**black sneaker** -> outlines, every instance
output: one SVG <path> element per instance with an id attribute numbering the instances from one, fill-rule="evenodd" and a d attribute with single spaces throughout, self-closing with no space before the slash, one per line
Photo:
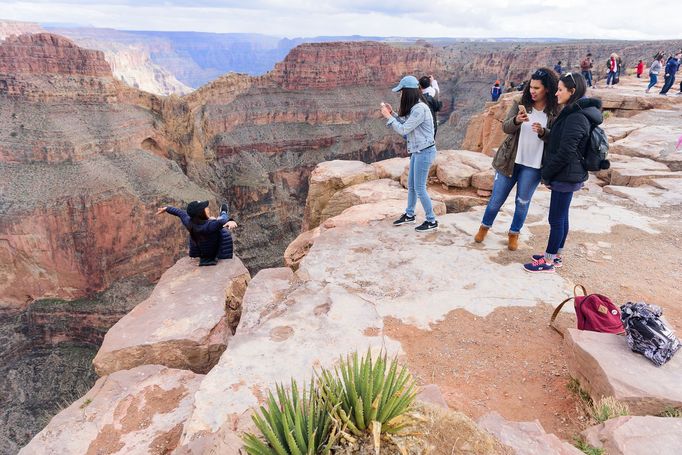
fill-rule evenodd
<path id="1" fill-rule="evenodd" d="M 436 221 L 432 222 L 424 221 L 421 225 L 416 227 L 415 230 L 418 232 L 424 232 L 436 230 L 438 229 L 438 222 Z"/>
<path id="2" fill-rule="evenodd" d="M 403 224 L 410 223 L 414 223 L 416 220 L 416 216 L 411 216 L 411 217 L 404 213 L 401 217 L 393 222 L 394 227 L 395 226 L 399 226 Z"/>

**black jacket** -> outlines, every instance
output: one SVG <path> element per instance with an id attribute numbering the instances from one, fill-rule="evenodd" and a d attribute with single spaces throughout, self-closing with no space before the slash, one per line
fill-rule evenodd
<path id="1" fill-rule="evenodd" d="M 543 182 L 549 183 L 554 181 L 572 183 L 580 183 L 588 180 L 588 173 L 582 162 L 585 151 L 589 140 L 591 127 L 601 124 L 603 120 L 601 109 L 602 105 L 601 100 L 593 98 L 583 98 L 572 104 L 565 107 L 558 116 L 551 129 L 547 151 L 541 172 Z"/>
<path id="2" fill-rule="evenodd" d="M 187 213 L 183 210 L 168 206 L 166 212 L 175 216 L 179 217 L 182 223 L 188 231 L 195 231 L 189 237 L 189 256 L 210 259 L 229 259 L 233 257 L 233 240 L 230 232 L 222 226 L 229 221 L 235 221 L 231 218 L 228 218 L 227 212 L 222 212 L 219 218 L 212 220 L 207 220 L 200 224 L 193 224 L 191 219 Z"/>

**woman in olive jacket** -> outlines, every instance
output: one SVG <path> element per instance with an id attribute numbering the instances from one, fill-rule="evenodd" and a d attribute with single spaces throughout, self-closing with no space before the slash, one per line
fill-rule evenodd
<path id="1" fill-rule="evenodd" d="M 602 104 L 600 100 L 585 97 L 586 83 L 582 75 L 575 73 L 568 73 L 560 78 L 557 96 L 559 104 L 565 106 L 555 121 L 549 138 L 548 149 L 542 169 L 542 181 L 551 191 L 551 197 L 548 220 L 550 225 L 550 233 L 545 253 L 533 255 L 533 262 L 524 265 L 524 269 L 529 272 L 553 272 L 562 265 L 562 253 L 569 230 L 569 210 L 574 192 L 579 190 L 588 178 L 588 173 L 584 164 L 584 155 L 588 146 L 592 128 L 602 123 L 603 119 L 601 110 Z"/>
<path id="2" fill-rule="evenodd" d="M 518 249 L 518 237 L 527 215 L 532 197 L 541 179 L 540 170 L 551 126 L 557 114 L 558 106 L 556 95 L 558 78 L 552 70 L 541 68 L 534 72 L 520 99 L 514 101 L 503 124 L 503 130 L 508 136 L 498 150 L 492 162 L 496 172 L 492 193 L 484 214 L 480 227 L 474 239 L 477 243 L 482 242 L 513 187 L 516 186 L 515 212 L 508 233 L 508 247 L 511 251 Z"/>

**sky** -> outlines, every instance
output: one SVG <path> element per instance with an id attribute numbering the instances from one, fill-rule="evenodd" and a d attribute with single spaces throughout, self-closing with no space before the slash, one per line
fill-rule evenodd
<path id="1" fill-rule="evenodd" d="M 376 0 L 372 2 L 357 0 L 45 0 L 0 0 L 0 18 L 45 23 L 75 24 L 124 30 L 186 31 L 229 33 L 258 33 L 284 37 L 341 36 L 357 35 L 378 36 L 483 38 L 487 37 L 631 39 L 635 40 L 682 39 L 682 16 L 670 0 L 413 0 Z"/>

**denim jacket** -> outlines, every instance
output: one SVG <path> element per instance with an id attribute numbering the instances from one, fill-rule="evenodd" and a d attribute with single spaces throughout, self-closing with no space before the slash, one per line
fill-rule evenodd
<path id="1" fill-rule="evenodd" d="M 408 153 L 417 153 L 424 149 L 435 145 L 433 117 L 429 108 L 425 103 L 419 102 L 413 106 L 407 117 L 401 117 L 395 116 L 387 121 L 387 126 L 391 127 L 396 132 L 406 137 Z"/>

